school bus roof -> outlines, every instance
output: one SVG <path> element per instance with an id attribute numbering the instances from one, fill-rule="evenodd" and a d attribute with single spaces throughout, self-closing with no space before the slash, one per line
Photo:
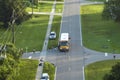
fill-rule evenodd
<path id="1" fill-rule="evenodd" d="M 61 33 L 61 36 L 60 41 L 68 41 L 69 39 L 69 34 L 67 33 Z"/>

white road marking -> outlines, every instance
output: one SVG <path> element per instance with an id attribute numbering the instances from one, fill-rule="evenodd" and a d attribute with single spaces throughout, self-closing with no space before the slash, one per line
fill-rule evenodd
<path id="1" fill-rule="evenodd" d="M 105 56 L 108 56 L 108 53 L 105 53 Z"/>
<path id="2" fill-rule="evenodd" d="M 54 80 L 56 80 L 56 79 L 57 67 L 55 69 L 55 73 L 54 78 L 55 76 Z"/>
<path id="3" fill-rule="evenodd" d="M 85 80 L 85 71 L 84 73 L 85 69 L 84 71 L 84 65 L 82 69 L 83 69 L 83 80 Z"/>

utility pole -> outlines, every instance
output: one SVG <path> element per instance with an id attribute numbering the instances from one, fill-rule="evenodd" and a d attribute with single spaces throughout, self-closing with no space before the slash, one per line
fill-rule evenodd
<path id="1" fill-rule="evenodd" d="M 14 24 L 16 19 L 15 18 L 15 11 L 13 9 L 12 15 L 11 19 L 12 18 L 11 26 L 12 28 L 12 43 L 15 44 L 15 35 Z"/>
<path id="2" fill-rule="evenodd" d="M 12 22 L 12 36 L 13 34 L 12 39 L 12 43 L 15 44 L 15 32 L 14 28 L 15 18 Z"/>
<path id="3" fill-rule="evenodd" d="M 33 14 L 33 0 L 32 1 L 32 16 Z"/>

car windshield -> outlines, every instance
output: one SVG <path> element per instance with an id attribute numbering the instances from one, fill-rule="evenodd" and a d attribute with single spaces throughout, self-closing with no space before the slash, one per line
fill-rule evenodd
<path id="1" fill-rule="evenodd" d="M 50 35 L 55 35 L 55 33 L 51 33 Z"/>
<path id="2" fill-rule="evenodd" d="M 46 77 L 42 77 L 41 79 L 48 79 L 47 75 Z"/>

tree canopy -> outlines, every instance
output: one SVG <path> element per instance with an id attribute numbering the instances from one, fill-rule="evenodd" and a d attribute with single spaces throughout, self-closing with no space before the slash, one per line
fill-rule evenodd
<path id="1" fill-rule="evenodd" d="M 111 71 L 109 72 L 111 73 L 109 73 L 104 76 L 104 80 L 120 80 L 120 62 L 118 63 L 114 66 L 113 66 Z"/>
<path id="2" fill-rule="evenodd" d="M 26 4 L 27 3 L 23 2 L 23 0 L 0 0 L 0 19 L 1 25 L 2 23 L 5 28 L 9 27 L 9 24 L 12 24 L 13 22 L 17 24 L 21 24 L 20 23 L 28 18 L 28 14 L 25 12 Z"/>
<path id="3" fill-rule="evenodd" d="M 106 0 L 103 12 L 103 17 L 107 19 L 111 19 L 110 18 L 116 21 L 120 21 L 120 0 Z"/>
<path id="4" fill-rule="evenodd" d="M 18 65 L 21 54 L 20 50 L 19 52 L 18 50 L 14 45 L 9 43 L 9 44 L 4 45 L 6 46 L 2 46 L 0 53 L 0 55 L 3 55 L 1 56 L 0 57 L 0 80 L 15 80 L 12 78 L 15 78 L 13 77 L 17 75 L 17 72 L 19 69 Z M 5 56 L 6 54 L 6 58 Z"/>

